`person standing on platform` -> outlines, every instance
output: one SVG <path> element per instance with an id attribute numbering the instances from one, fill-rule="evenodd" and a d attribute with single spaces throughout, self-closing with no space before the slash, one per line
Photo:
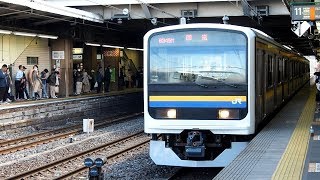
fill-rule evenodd
<path id="1" fill-rule="evenodd" d="M 56 94 L 55 93 L 55 89 L 56 83 L 57 77 L 56 79 L 57 74 L 55 70 L 56 69 L 52 69 L 51 74 L 49 75 L 47 83 L 49 84 L 50 97 L 53 98 L 57 98 Z"/>
<path id="2" fill-rule="evenodd" d="M 6 91 L 7 84 L 6 80 L 7 80 L 6 78 L 7 66 L 5 63 L 0 70 L 0 103 L 3 103 L 3 99 L 5 95 Z"/>
<path id="3" fill-rule="evenodd" d="M 48 69 L 44 69 L 41 73 L 40 75 L 42 83 L 42 98 L 48 98 L 47 91 L 47 83 L 48 73 Z"/>
<path id="4" fill-rule="evenodd" d="M 83 87 L 83 92 L 86 93 L 90 92 L 90 79 L 92 79 L 90 75 L 89 76 L 85 69 L 83 69 L 83 81 L 82 79 Z"/>
<path id="5" fill-rule="evenodd" d="M 9 99 L 11 96 L 11 92 L 12 80 L 10 75 L 10 71 L 11 70 L 7 69 L 6 76 L 6 80 L 7 84 L 5 96 L 4 95 L 3 101 L 6 101 L 8 103 L 12 101 Z"/>
<path id="6" fill-rule="evenodd" d="M 316 96 L 316 101 L 319 102 L 320 100 L 320 72 L 316 72 L 314 73 L 315 77 L 314 75 L 315 79 L 316 87 L 317 91 Z"/>
<path id="7" fill-rule="evenodd" d="M 111 71 L 110 65 L 108 65 L 105 71 L 105 77 L 104 75 L 105 85 L 105 92 L 109 92 L 109 89 L 111 77 L 112 69 Z"/>
<path id="8" fill-rule="evenodd" d="M 95 72 L 92 68 L 90 75 L 91 76 L 90 85 L 90 90 L 93 91 L 95 87 L 94 86 L 96 82 L 96 77 Z"/>
<path id="9" fill-rule="evenodd" d="M 31 77 L 30 79 L 32 87 L 32 91 L 33 97 L 35 100 L 40 99 L 42 94 L 41 90 L 42 84 L 41 86 L 41 81 L 39 75 L 38 66 L 36 65 L 33 66 L 33 71 L 31 73 Z"/>
<path id="10" fill-rule="evenodd" d="M 120 90 L 123 90 L 125 85 L 125 81 L 124 78 L 125 76 L 123 71 L 124 67 L 121 67 L 120 69 L 119 76 L 118 85 Z"/>
<path id="11" fill-rule="evenodd" d="M 99 67 L 98 72 L 97 70 L 97 75 L 96 80 L 98 85 L 97 89 L 97 93 L 100 93 L 101 91 L 102 83 L 104 78 L 103 77 L 103 71 L 102 67 Z"/>
<path id="12" fill-rule="evenodd" d="M 23 66 L 21 65 L 19 65 L 19 69 L 16 74 L 15 81 L 15 96 L 16 100 L 20 100 L 25 98 L 24 97 L 21 86 L 20 87 L 23 76 Z"/>
<path id="13" fill-rule="evenodd" d="M 76 79 L 76 95 L 80 95 L 82 90 L 82 86 L 83 82 L 82 84 L 83 79 L 83 75 L 82 74 L 81 69 L 79 69 L 77 70 Z"/>
<path id="14" fill-rule="evenodd" d="M 25 73 L 25 69 L 27 69 L 24 65 L 23 68 L 23 76 L 21 80 L 20 88 L 22 92 L 23 96 L 24 99 L 24 93 L 26 96 L 27 100 L 31 99 L 30 98 L 28 90 L 29 86 L 28 88 L 28 83 L 27 78 Z"/>
<path id="15" fill-rule="evenodd" d="M 139 67 L 137 73 L 136 72 L 137 84 L 138 89 L 139 88 L 143 88 L 143 71 L 142 67 Z"/>

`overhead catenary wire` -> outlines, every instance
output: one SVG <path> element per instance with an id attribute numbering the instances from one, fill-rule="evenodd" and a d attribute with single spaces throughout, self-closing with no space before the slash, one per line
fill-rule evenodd
<path id="1" fill-rule="evenodd" d="M 249 3 L 245 0 L 240 0 L 241 2 L 242 3 L 248 6 L 249 9 L 251 14 L 251 12 L 256 16 L 257 16 L 258 19 L 262 19 L 261 15 L 259 15 Z M 240 8 L 238 4 L 238 0 L 236 5 L 234 2 L 233 2 L 229 0 L 228 1 L 228 2 L 235 6 L 239 11 L 244 13 L 244 12 L 243 8 Z M 254 20 L 252 16 L 245 15 L 247 16 Z M 259 25 L 259 22 L 258 23 Z"/>
<path id="2" fill-rule="evenodd" d="M 173 17 L 176 18 L 181 18 L 177 16 L 176 16 L 161 9 L 149 4 L 144 2 L 140 0 L 136 0 L 136 1 L 149 7 L 161 12 L 168 15 Z"/>

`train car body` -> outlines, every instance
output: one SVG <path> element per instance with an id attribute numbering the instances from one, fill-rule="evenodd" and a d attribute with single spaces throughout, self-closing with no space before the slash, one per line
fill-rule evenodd
<path id="1" fill-rule="evenodd" d="M 309 80 L 309 62 L 300 55 L 277 43 L 270 37 L 259 31 L 251 28 L 224 24 L 187 24 L 181 25 L 169 26 L 151 30 L 144 36 L 144 126 L 145 132 L 153 135 L 150 144 L 150 155 L 153 161 L 159 165 L 194 167 L 223 167 L 229 164 L 247 145 L 250 139 L 254 135 L 261 124 L 280 107 L 301 87 Z M 156 137 L 160 134 L 161 138 Z"/>

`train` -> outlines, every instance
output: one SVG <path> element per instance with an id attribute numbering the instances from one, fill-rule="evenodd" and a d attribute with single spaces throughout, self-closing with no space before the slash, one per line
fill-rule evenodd
<path id="1" fill-rule="evenodd" d="M 225 167 L 245 148 L 261 126 L 277 111 L 302 87 L 310 80 L 310 74 L 309 61 L 299 53 L 286 46 L 282 45 L 263 32 L 253 28 L 227 24 L 197 23 L 174 25 L 153 29 L 147 32 L 144 37 L 144 131 L 151 135 L 149 154 L 154 163 L 158 165 L 190 167 Z"/>

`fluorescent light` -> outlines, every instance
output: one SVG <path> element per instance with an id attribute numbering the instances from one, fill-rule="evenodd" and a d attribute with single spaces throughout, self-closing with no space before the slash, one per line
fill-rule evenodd
<path id="1" fill-rule="evenodd" d="M 284 47 L 290 50 L 291 50 L 293 49 L 288 46 L 284 45 L 283 44 Z"/>
<path id="2" fill-rule="evenodd" d="M 0 34 L 11 34 L 12 32 L 13 31 L 3 30 L 0 29 Z"/>
<path id="3" fill-rule="evenodd" d="M 86 45 L 91 46 L 102 46 L 100 44 L 90 43 L 85 43 Z"/>
<path id="4" fill-rule="evenodd" d="M 33 33 L 21 32 L 14 31 L 14 32 L 6 30 L 1 30 L 0 28 L 0 34 L 11 34 L 11 33 L 15 35 L 24 36 L 36 37 L 37 36 L 41 38 L 56 39 L 58 39 L 58 36 L 49 35 L 43 34 L 37 34 Z"/>
<path id="5" fill-rule="evenodd" d="M 124 49 L 124 47 L 118 46 L 107 45 L 103 45 L 101 46 L 106 47 L 115 48 Z"/>
<path id="6" fill-rule="evenodd" d="M 35 37 L 37 35 L 33 33 L 19 32 L 13 32 L 14 35 L 25 36 Z"/>
<path id="7" fill-rule="evenodd" d="M 37 36 L 41 38 L 55 39 L 58 39 L 58 36 L 47 35 L 43 34 L 38 34 Z"/>
<path id="8" fill-rule="evenodd" d="M 143 51 L 143 49 L 135 48 L 126 48 L 130 50 Z"/>
<path id="9" fill-rule="evenodd" d="M 78 9 L 69 7 L 67 7 L 63 4 L 57 5 L 57 2 L 49 2 L 42 0 L 0 0 L 1 3 L 4 2 L 12 4 L 18 5 L 32 9 L 38 10 L 43 12 L 47 12 L 60 15 L 71 17 L 78 18 L 90 21 L 102 23 L 104 22 L 104 20 L 102 16 L 96 13 L 94 13 Z"/>

